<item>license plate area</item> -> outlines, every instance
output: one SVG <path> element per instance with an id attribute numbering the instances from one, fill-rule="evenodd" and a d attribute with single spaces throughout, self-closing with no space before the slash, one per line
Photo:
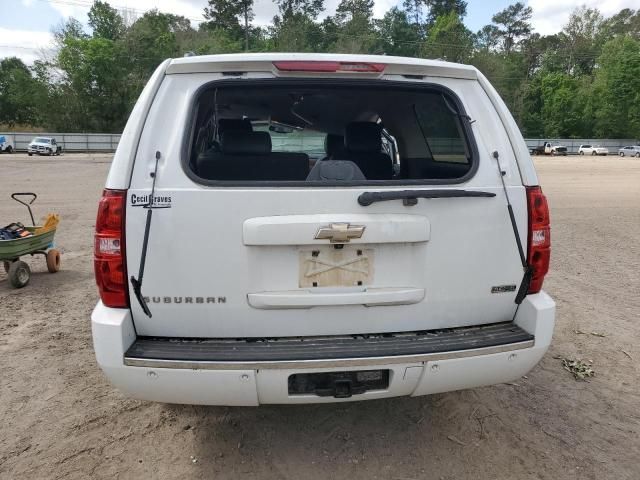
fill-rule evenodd
<path id="1" fill-rule="evenodd" d="M 328 287 L 349 287 L 365 286 L 373 284 L 374 262 L 374 253 L 373 249 L 358 248 L 357 246 L 344 246 L 340 245 L 341 249 L 333 246 L 324 246 L 299 252 L 299 288 Z"/>
<path id="2" fill-rule="evenodd" d="M 316 395 L 322 397 L 347 398 L 373 390 L 384 390 L 388 388 L 390 375 L 389 370 L 364 370 L 362 371 L 332 372 L 297 374 L 290 375 L 288 379 L 288 391 L 289 395 Z"/>

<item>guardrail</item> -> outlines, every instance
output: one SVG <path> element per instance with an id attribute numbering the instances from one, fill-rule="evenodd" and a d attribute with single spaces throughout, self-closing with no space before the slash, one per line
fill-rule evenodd
<path id="1" fill-rule="evenodd" d="M 0 136 L 4 135 L 16 151 L 26 151 L 28 145 L 32 139 L 39 136 L 56 138 L 58 144 L 62 146 L 65 151 L 74 152 L 114 152 L 117 146 L 122 134 L 90 133 L 35 133 L 13 132 L 6 133 L 0 132 Z M 525 141 L 529 149 L 550 142 L 554 145 L 562 145 L 567 147 L 569 153 L 577 154 L 580 145 L 594 145 L 608 147 L 610 154 L 617 154 L 619 148 L 629 145 L 640 145 L 639 139 L 569 139 L 547 138 L 538 139 L 528 138 Z M 291 149 L 293 144 L 308 147 L 310 143 L 314 149 L 323 150 L 323 142 L 316 138 L 305 139 L 293 138 L 289 139 L 281 138 L 274 139 L 273 146 L 277 148 Z M 451 139 L 455 143 L 459 143 L 459 139 Z M 438 139 L 442 142 L 447 143 L 447 139 Z"/>
<path id="2" fill-rule="evenodd" d="M 54 137 L 59 145 L 61 145 L 64 151 L 73 152 L 114 152 L 120 140 L 121 134 L 85 133 L 49 133 L 45 132 L 31 133 L 16 132 L 4 133 L 0 132 L 0 136 L 5 136 L 8 141 L 13 145 L 14 150 L 19 151 L 26 151 L 29 143 L 36 137 Z"/>

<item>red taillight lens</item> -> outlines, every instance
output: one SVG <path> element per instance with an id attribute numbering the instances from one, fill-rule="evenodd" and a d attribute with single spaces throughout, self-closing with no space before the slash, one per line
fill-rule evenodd
<path id="1" fill-rule="evenodd" d="M 126 197 L 126 190 L 110 190 L 105 190 L 99 203 L 95 229 L 94 248 L 94 264 L 95 276 L 102 302 L 105 306 L 117 308 L 129 308 L 127 273 L 126 269 L 125 242 L 124 228 Z"/>
<path id="2" fill-rule="evenodd" d="M 541 290 L 546 273 L 548 272 L 550 260 L 550 218 L 547 200 L 539 186 L 533 187 L 526 187 L 528 210 L 528 225 L 529 229 L 528 240 L 528 263 L 532 270 L 532 276 L 529 288 L 528 293 L 537 293 Z"/>
<path id="3" fill-rule="evenodd" d="M 274 63 L 274 66 L 281 71 L 319 72 L 349 72 L 370 73 L 383 72 L 386 65 L 378 63 L 354 62 L 318 61 L 279 61 Z"/>

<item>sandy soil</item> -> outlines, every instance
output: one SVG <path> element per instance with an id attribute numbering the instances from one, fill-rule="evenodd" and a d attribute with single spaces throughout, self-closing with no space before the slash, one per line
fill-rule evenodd
<path id="1" fill-rule="evenodd" d="M 63 220 L 57 240 L 64 252 L 62 272 L 50 276 L 41 256 L 28 260 L 34 272 L 30 286 L 22 290 L 11 290 L 3 271 L 0 276 L 0 479 L 96 478 L 229 479 L 274 478 L 278 479 L 321 478 L 380 479 L 640 479 L 640 396 L 639 392 L 640 336 L 640 160 L 617 158 L 553 158 L 536 160 L 540 177 L 551 204 L 553 224 L 553 266 L 545 286 L 558 302 L 558 322 L 551 351 L 528 376 L 510 384 L 431 396 L 334 405 L 243 408 L 177 406 L 128 400 L 109 385 L 95 363 L 91 342 L 89 316 L 97 297 L 92 275 L 91 246 L 96 205 L 111 157 L 71 155 L 52 158 L 0 155 L 0 224 L 26 216 L 21 207 L 7 198 L 11 191 L 32 190 L 40 193 L 35 212 L 59 211 Z M 576 357 L 592 363 L 597 375 L 589 381 L 576 381 L 554 356 Z"/>

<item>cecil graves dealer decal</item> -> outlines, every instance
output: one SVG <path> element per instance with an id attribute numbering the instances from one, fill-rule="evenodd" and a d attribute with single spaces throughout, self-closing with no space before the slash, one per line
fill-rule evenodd
<path id="1" fill-rule="evenodd" d="M 153 204 L 152 206 L 154 209 L 159 208 L 171 208 L 172 197 L 169 195 L 156 194 L 153 198 Z M 131 206 L 136 207 L 148 207 L 150 200 L 150 194 L 145 194 L 141 195 L 133 193 L 131 195 Z"/>

